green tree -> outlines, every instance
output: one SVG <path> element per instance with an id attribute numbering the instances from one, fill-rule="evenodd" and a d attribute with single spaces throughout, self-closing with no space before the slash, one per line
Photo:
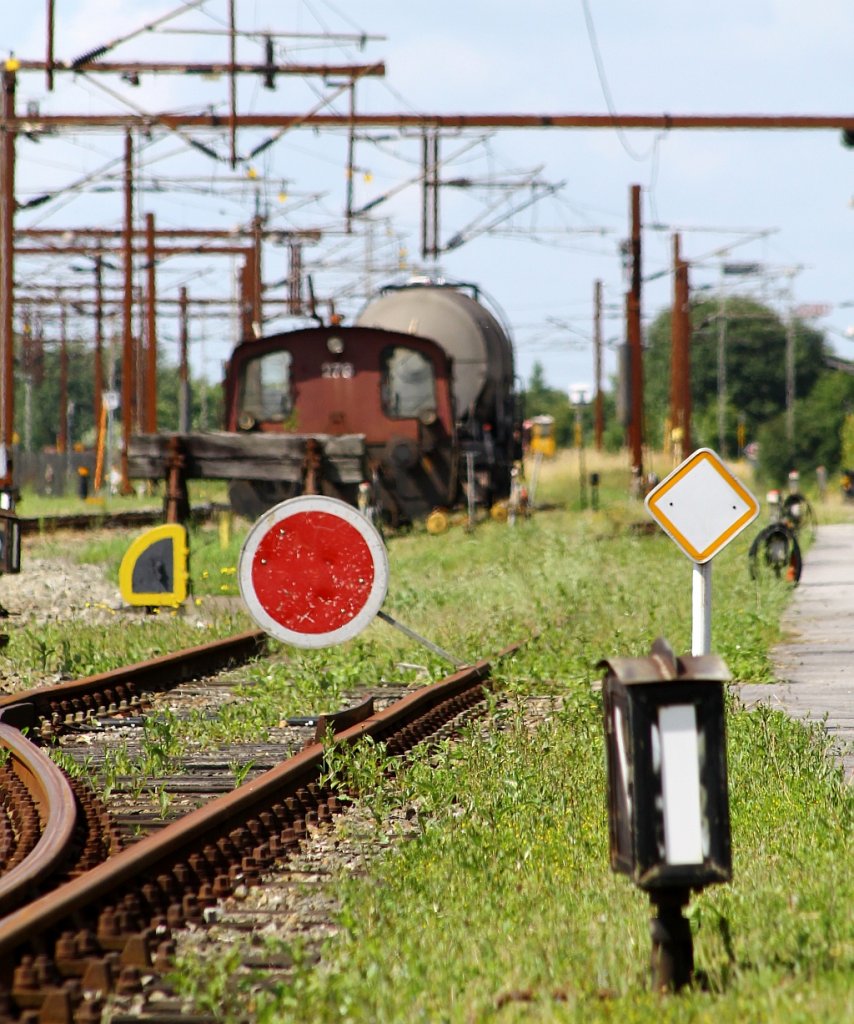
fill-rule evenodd
<path id="1" fill-rule="evenodd" d="M 58 345 L 51 343 L 40 350 L 38 360 L 19 361 L 15 377 L 15 425 L 21 444 L 25 444 L 29 436 L 33 451 L 56 445 L 60 428 L 60 353 Z M 69 340 L 67 397 L 69 410 L 69 446 L 80 443 L 87 447 L 93 446 L 96 438 L 96 426 L 94 420 L 94 354 L 89 345 L 79 340 Z M 191 429 L 220 429 L 223 418 L 223 399 L 221 382 L 211 383 L 203 379 L 191 379 Z M 161 361 L 158 367 L 158 425 L 160 430 L 177 431 L 179 385 L 177 369 Z M 120 365 L 116 375 L 115 388 L 121 393 L 121 369 Z"/>
<path id="2" fill-rule="evenodd" d="M 555 420 L 555 436 L 558 447 L 569 447 L 575 444 L 575 410 L 569 400 L 568 393 L 551 387 L 546 383 L 544 368 L 538 360 L 533 365 L 528 387 L 522 391 L 523 408 L 526 419 L 540 414 L 552 415 Z M 605 427 L 603 441 L 604 447 L 610 451 L 618 451 L 624 443 L 624 430 L 617 422 L 615 394 L 608 392 L 603 392 L 603 416 Z M 588 444 L 592 442 L 594 409 L 592 403 L 583 409 L 582 416 L 583 427 Z"/>
<path id="3" fill-rule="evenodd" d="M 16 429 L 22 443 L 29 437 L 34 450 L 57 444 L 60 432 L 61 358 L 59 344 L 51 343 L 40 349 L 37 365 L 16 366 L 15 381 L 15 417 Z M 68 409 L 69 445 L 94 435 L 93 394 L 93 357 L 79 340 L 69 340 L 67 347 L 68 368 L 66 401 Z"/>
<path id="4" fill-rule="evenodd" d="M 791 450 L 786 434 L 785 412 L 766 422 L 759 431 L 760 469 L 769 484 L 783 485 L 790 470 L 798 470 L 803 478 L 812 474 L 817 466 L 824 465 L 828 472 L 835 472 L 842 464 L 842 447 L 844 427 L 854 403 L 854 377 L 838 371 L 824 370 L 815 386 L 808 395 L 795 403 L 794 434 Z"/>
<path id="5" fill-rule="evenodd" d="M 555 420 L 555 435 L 558 446 L 564 447 L 572 444 L 574 436 L 574 414 L 567 394 L 561 390 L 549 387 L 546 382 L 543 365 L 538 361 L 533 364 L 529 385 L 522 393 L 524 410 L 526 419 L 537 415 L 552 415 Z"/>
<path id="6" fill-rule="evenodd" d="M 726 378 L 725 440 L 728 452 L 736 451 L 738 421 L 744 422 L 747 440 L 755 438 L 760 425 L 772 419 L 786 407 L 785 356 L 788 327 L 772 309 L 747 296 L 707 299 L 692 303 L 691 380 L 694 437 L 695 443 L 718 447 L 718 354 L 723 332 Z M 648 437 L 655 443 L 659 443 L 661 427 L 669 415 L 671 339 L 671 316 L 668 310 L 658 316 L 649 329 L 644 359 L 645 375 L 645 409 Z M 826 348 L 823 335 L 800 321 L 794 321 L 794 340 L 796 392 L 800 397 L 809 394 L 821 375 Z"/>

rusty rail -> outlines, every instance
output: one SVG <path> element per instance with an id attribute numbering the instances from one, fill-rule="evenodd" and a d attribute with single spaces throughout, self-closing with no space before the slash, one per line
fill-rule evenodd
<path id="1" fill-rule="evenodd" d="M 43 735 L 52 733 L 77 716 L 82 720 L 98 713 L 106 714 L 114 704 L 118 710 L 123 700 L 127 707 L 137 704 L 142 691 L 159 691 L 246 660 L 262 652 L 267 635 L 258 629 L 246 632 L 121 668 L 64 683 L 39 688 L 0 698 L 0 721 L 19 728 L 41 729 Z"/>
<path id="2" fill-rule="evenodd" d="M 111 970 L 103 965 L 110 950 L 122 950 L 123 974 L 163 966 L 163 945 L 169 946 L 169 930 L 190 921 L 201 922 L 202 908 L 229 894 L 240 881 L 253 882 L 304 835 L 306 822 L 328 819 L 336 808 L 337 797 L 317 785 L 324 758 L 324 744 L 314 741 L 294 757 L 225 796 L 202 807 L 35 901 L 0 920 L 0 991 L 20 1008 L 37 1006 L 54 997 L 73 1001 L 73 996 L 55 986 L 35 984 L 32 954 L 49 955 L 58 934 L 55 950 L 79 947 L 76 975 L 99 977 Z M 483 699 L 490 675 L 491 664 L 485 660 L 419 690 L 361 722 L 344 727 L 336 736 L 337 743 L 353 743 L 368 735 L 385 742 L 390 753 L 401 754 Z M 149 943 L 156 933 L 159 943 L 156 957 Z"/>
<path id="3" fill-rule="evenodd" d="M 68 855 L 68 846 L 73 836 L 77 820 L 76 802 L 73 791 L 67 779 L 55 764 L 16 729 L 8 725 L 0 724 L 0 746 L 9 754 L 11 767 L 26 789 L 37 808 L 41 825 L 41 835 L 31 852 L 20 862 L 0 877 L 0 914 L 5 913 L 19 898 L 20 891 L 32 889 L 40 882 L 56 871 Z"/>
<path id="4" fill-rule="evenodd" d="M 62 530 L 81 531 L 89 529 L 127 529 L 160 524 L 164 522 L 164 509 L 125 510 L 109 512 L 74 513 L 24 517 L 19 517 L 22 536 L 54 532 Z M 229 512 L 229 506 L 224 504 L 211 504 L 192 508 L 189 516 L 190 522 L 206 522 L 219 513 Z"/>

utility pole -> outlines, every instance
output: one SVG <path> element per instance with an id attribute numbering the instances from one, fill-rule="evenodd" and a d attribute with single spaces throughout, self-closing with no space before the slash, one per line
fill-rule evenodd
<path id="1" fill-rule="evenodd" d="M 727 300 L 722 277 L 721 290 L 717 320 L 718 324 L 717 341 L 717 386 L 718 452 L 724 459 L 726 456 L 726 412 L 727 390 L 726 349 L 727 319 Z"/>
<path id="2" fill-rule="evenodd" d="M 351 122 L 348 132 L 346 200 L 345 217 L 347 235 L 352 232 L 354 191 L 355 130 Z M 349 85 L 349 106 L 351 118 L 355 115 L 355 82 L 351 81 Z"/>
<path id="3" fill-rule="evenodd" d="M 252 303 L 252 332 L 251 337 L 258 338 L 263 337 L 263 270 L 262 266 L 263 248 L 263 220 L 260 215 L 256 215 L 253 220 L 253 246 L 254 250 L 253 273 L 251 284 L 252 291 L 251 295 Z"/>
<path id="4" fill-rule="evenodd" d="M 602 280 L 596 280 L 594 284 L 594 375 L 595 379 L 594 420 L 594 430 L 595 446 L 597 451 L 602 451 L 602 444 L 604 420 L 603 412 L 602 375 L 602 333 L 601 328 L 602 306 Z"/>
<path id="5" fill-rule="evenodd" d="M 149 212 L 146 216 L 147 293 L 146 298 L 146 347 L 144 400 L 145 404 L 144 429 L 147 433 L 157 433 L 157 363 L 156 278 L 155 231 L 154 214 Z"/>
<path id="6" fill-rule="evenodd" d="M 630 373 L 630 401 L 629 444 L 633 482 L 638 490 L 637 496 L 641 496 L 643 485 L 643 360 L 641 325 L 641 210 L 640 205 L 641 189 L 640 185 L 632 185 L 631 190 L 630 288 L 627 297 L 626 310 Z"/>
<path id="7" fill-rule="evenodd" d="M 673 235 L 673 272 L 674 288 L 671 321 L 671 423 L 674 461 L 678 463 L 691 452 L 691 400 L 690 345 L 691 330 L 688 264 L 680 256 L 680 235 Z"/>
<path id="8" fill-rule="evenodd" d="M 128 495 L 133 493 L 129 477 L 128 456 L 133 420 L 134 378 L 134 350 L 132 324 L 133 250 L 132 246 L 133 218 L 133 144 L 129 130 L 125 135 L 123 255 L 124 285 L 122 317 L 122 437 L 121 466 L 121 494 Z"/>
<path id="9" fill-rule="evenodd" d="M 796 271 L 789 271 L 788 301 L 789 305 L 786 327 L 785 366 L 786 431 L 788 454 L 791 463 L 794 457 L 794 411 L 796 387 L 795 378 L 795 329 L 794 306 L 794 278 Z"/>
<path id="10" fill-rule="evenodd" d="M 433 131 L 425 131 L 423 136 L 422 197 L 422 239 L 421 254 L 423 259 L 437 258 L 439 254 L 439 181 L 440 164 L 439 131 L 434 129 Z"/>
<path id="11" fill-rule="evenodd" d="M 12 487 L 11 447 L 14 435 L 14 218 L 15 210 L 15 144 L 16 132 L 14 127 L 16 78 L 15 69 L 9 67 L 10 60 L 2 72 L 2 108 L 0 112 L 0 429 L 2 433 L 3 457 L 0 461 L 0 487 Z"/>
<path id="12" fill-rule="evenodd" d="M 57 444 L 57 449 L 59 453 L 66 456 L 65 464 L 67 469 L 67 455 L 69 447 L 68 387 L 68 371 L 69 367 L 68 352 L 68 341 L 67 304 L 62 302 L 60 306 L 60 348 L 59 371 L 59 422 Z"/>
<path id="13" fill-rule="evenodd" d="M 103 263 L 102 258 L 99 254 L 94 260 L 95 286 L 95 339 L 94 362 L 94 385 L 93 408 L 95 428 L 99 432 L 103 414 L 102 406 L 104 385 L 103 362 L 103 288 L 102 275 Z"/>
<path id="14" fill-rule="evenodd" d="M 293 315 L 301 315 L 304 307 L 302 290 L 303 286 L 302 254 L 303 247 L 301 242 L 290 242 L 289 247 L 288 280 L 287 285 L 287 311 Z"/>
<path id="15" fill-rule="evenodd" d="M 184 434 L 189 433 L 191 420 L 190 411 L 189 358 L 188 350 L 189 346 L 188 301 L 188 295 L 186 287 L 182 287 L 179 294 L 180 308 L 180 344 L 179 367 L 179 419 L 178 432 Z"/>

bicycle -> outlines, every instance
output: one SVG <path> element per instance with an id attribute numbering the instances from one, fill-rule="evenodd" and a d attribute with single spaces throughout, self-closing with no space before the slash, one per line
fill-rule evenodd
<path id="1" fill-rule="evenodd" d="M 759 580 L 764 571 L 770 571 L 779 579 L 785 574 L 786 581 L 797 584 L 800 578 L 802 569 L 802 556 L 795 531 L 783 520 L 771 524 L 760 531 L 752 543 L 749 550 L 750 573 L 753 580 Z"/>
<path id="2" fill-rule="evenodd" d="M 799 530 L 805 526 L 811 530 L 810 539 L 814 537 L 816 526 L 815 514 L 806 498 L 797 493 L 790 493 L 781 505 L 779 492 L 771 491 L 768 495 L 768 504 L 772 511 L 773 521 L 754 538 L 748 553 L 751 579 L 758 580 L 767 572 L 773 573 L 775 577 L 797 585 L 800 579 L 803 563 L 798 537 Z"/>

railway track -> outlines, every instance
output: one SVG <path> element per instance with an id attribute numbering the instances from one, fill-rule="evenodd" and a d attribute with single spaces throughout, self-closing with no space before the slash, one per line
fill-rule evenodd
<path id="1" fill-rule="evenodd" d="M 63 531 L 84 531 L 98 529 L 130 529 L 161 524 L 164 520 L 164 512 L 162 508 L 157 509 L 96 511 L 85 513 L 72 513 L 26 517 L 20 515 L 19 520 L 22 536 L 26 536 Z M 225 504 L 212 503 L 191 508 L 190 523 L 200 523 L 209 521 L 217 515 L 229 511 L 229 506 Z"/>
<path id="2" fill-rule="evenodd" d="M 102 812 L 88 815 L 103 823 L 96 855 L 64 874 L 45 872 L 55 883 L 38 890 L 30 883 L 17 885 L 10 870 L 1 878 L 0 927 L 0 1021 L 100 1021 L 106 996 L 157 998 L 161 1021 L 170 993 L 161 976 L 172 966 L 175 931 L 187 925 L 198 927 L 213 916 L 216 903 L 253 885 L 275 866 L 296 865 L 307 836 L 328 824 L 341 808 L 337 794 L 321 784 L 325 741 L 333 732 L 337 742 L 351 744 L 366 736 L 384 744 L 389 755 L 403 756 L 416 744 L 450 735 L 459 719 L 477 712 L 489 685 L 490 663 L 481 662 L 397 699 L 400 691 L 383 694 L 387 705 L 378 710 L 372 697 L 342 712 L 285 723 L 273 742 L 260 747 L 190 757 L 176 776 L 162 782 L 176 798 L 167 817 L 128 804 L 110 819 Z M 5 737 L 25 725 L 40 741 L 70 747 L 73 738 L 136 728 L 157 710 L 157 700 L 212 701 L 211 694 L 230 696 L 229 683 L 209 674 L 259 653 L 264 636 L 253 632 L 133 667 L 0 699 L 0 729 Z M 17 743 L 33 750 L 57 789 L 54 799 L 29 797 L 38 807 L 68 805 L 69 796 L 57 767 L 20 735 Z M 234 789 L 234 762 L 239 757 L 254 759 L 242 785 Z M 97 773 L 98 764 L 89 741 L 90 768 Z M 40 823 L 50 820 L 50 808 L 37 812 Z M 50 847 L 63 847 L 66 841 L 50 838 Z M 29 775 L 41 778 L 41 768 L 33 768 Z M 61 829 L 74 831 L 66 817 Z"/>

